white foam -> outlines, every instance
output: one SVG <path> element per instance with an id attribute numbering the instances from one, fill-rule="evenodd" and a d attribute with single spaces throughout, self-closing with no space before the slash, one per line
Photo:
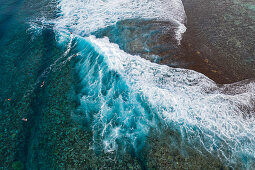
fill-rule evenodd
<path id="1" fill-rule="evenodd" d="M 217 153 L 219 157 L 224 158 L 229 161 L 234 160 L 238 155 L 255 157 L 255 122 L 254 118 L 255 86 L 254 82 L 239 83 L 218 87 L 217 84 L 202 74 L 191 70 L 173 68 L 166 66 L 152 63 L 138 56 L 132 56 L 119 49 L 118 45 L 110 43 L 108 38 L 100 39 L 90 36 L 87 40 L 94 46 L 99 54 L 102 54 L 110 69 L 117 71 L 126 81 L 133 90 L 141 92 L 153 108 L 156 109 L 156 113 L 166 122 L 175 124 L 177 129 L 182 132 L 182 137 L 191 144 L 199 141 L 201 145 L 193 145 L 194 148 L 203 146 L 208 152 Z"/>
<path id="2" fill-rule="evenodd" d="M 117 71 L 125 80 L 133 92 L 141 92 L 152 108 L 156 109 L 155 113 L 169 124 L 174 124 L 176 128 L 182 133 L 182 137 L 191 144 L 195 143 L 194 148 L 203 146 L 208 152 L 217 153 L 220 157 L 230 161 L 239 155 L 255 157 L 255 123 L 254 119 L 255 83 L 251 82 L 245 84 L 233 85 L 226 85 L 220 88 L 217 84 L 202 74 L 189 70 L 172 68 L 165 66 L 155 64 L 139 57 L 130 55 L 119 49 L 118 45 L 110 43 L 107 38 L 101 39 L 97 39 L 90 35 L 86 40 L 90 42 L 96 49 L 98 53 L 102 54 L 110 69 Z M 61 11 L 59 18 L 55 22 L 55 26 L 56 30 L 68 30 L 82 36 L 87 35 L 101 28 L 113 25 L 120 20 L 140 18 L 145 19 L 153 19 L 165 21 L 174 21 L 180 24 L 176 32 L 176 38 L 180 41 L 182 33 L 187 29 L 183 24 L 186 18 L 183 6 L 181 0 L 94 0 L 60 0 L 58 6 Z M 109 124 L 106 128 L 113 128 L 110 135 L 111 139 L 105 137 L 104 144 L 109 150 L 116 149 L 115 142 L 121 133 L 120 126 L 114 127 Z M 101 114 L 109 108 L 102 105 Z M 84 97 L 84 103 L 88 105 L 90 101 Z M 88 66 L 84 66 L 80 68 L 89 70 Z M 196 145 L 198 140 L 201 145 Z M 89 71 L 88 77 L 92 75 Z M 148 124 L 150 120 L 145 120 Z M 132 138 L 137 137 L 133 134 Z M 226 91 L 232 91 L 228 94 Z M 96 85 L 92 84 L 91 88 Z"/>
<path id="3" fill-rule="evenodd" d="M 67 28 L 79 35 L 87 35 L 102 28 L 112 25 L 121 20 L 130 19 L 140 18 L 145 19 L 153 19 L 167 21 L 174 21 L 182 25 L 176 31 L 177 36 L 177 40 L 180 40 L 185 27 L 183 24 L 186 18 L 186 15 L 181 0 L 60 0 L 58 7 L 61 11 L 60 17 L 56 21 L 56 29 L 65 29 Z"/>

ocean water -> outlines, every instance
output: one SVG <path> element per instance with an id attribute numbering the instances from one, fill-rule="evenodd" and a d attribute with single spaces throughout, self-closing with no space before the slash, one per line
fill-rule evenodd
<path id="1" fill-rule="evenodd" d="M 255 165 L 255 84 L 254 80 L 246 80 L 230 84 L 219 85 L 201 73 L 183 68 L 177 68 L 182 64 L 170 63 L 176 67 L 156 64 L 160 56 L 149 53 L 157 50 L 163 53 L 170 43 L 173 49 L 181 44 L 182 36 L 185 31 L 186 15 L 182 2 L 178 0 L 133 0 L 114 1 L 102 0 L 66 0 L 48 1 L 1 1 L 0 26 L 0 123 L 0 168 L 5 169 L 82 169 L 86 168 L 141 169 L 163 168 L 174 169 L 253 169 Z M 170 35 L 169 43 L 165 46 L 159 46 L 157 37 L 165 34 Z"/>

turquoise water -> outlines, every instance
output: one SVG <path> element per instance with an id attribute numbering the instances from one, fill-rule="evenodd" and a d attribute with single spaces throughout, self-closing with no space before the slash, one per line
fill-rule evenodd
<path id="1" fill-rule="evenodd" d="M 64 1 L 18 1 L 0 2 L 0 97 L 0 169 L 82 169 L 86 168 L 143 169 L 161 168 L 180 169 L 184 168 L 199 169 L 203 168 L 224 169 L 234 168 L 239 169 L 250 169 L 254 167 L 255 134 L 254 127 L 254 112 L 255 90 L 254 81 L 250 80 L 233 84 L 220 86 L 204 75 L 195 71 L 161 65 L 157 64 L 159 57 L 150 55 L 151 51 L 164 52 L 170 43 L 172 49 L 176 49 L 181 40 L 181 36 L 184 31 L 185 14 L 181 1 L 161 1 L 144 3 L 144 1 L 131 2 L 127 1 L 111 3 L 107 1 L 98 1 L 94 4 L 89 1 Z M 171 38 L 167 45 L 161 47 L 153 43 L 157 36 L 167 33 Z M 147 56 L 153 63 L 139 56 Z M 170 63 L 176 67 L 182 64 Z"/>

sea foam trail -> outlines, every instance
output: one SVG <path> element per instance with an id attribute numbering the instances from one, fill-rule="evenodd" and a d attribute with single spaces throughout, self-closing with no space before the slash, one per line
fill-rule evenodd
<path id="1" fill-rule="evenodd" d="M 154 19 L 164 21 L 172 21 L 178 23 L 178 28 L 176 28 L 176 38 L 180 42 L 182 33 L 186 32 L 186 27 L 183 25 L 186 19 L 186 15 L 181 0 L 61 0 L 58 5 L 58 7 L 61 11 L 60 15 L 56 21 L 55 21 L 57 29 L 68 29 L 74 32 L 79 35 L 88 35 L 93 32 L 101 28 L 104 28 L 108 26 L 113 25 L 117 22 L 122 20 L 139 18 L 146 19 Z"/>
<path id="2" fill-rule="evenodd" d="M 222 159 L 231 164 L 234 164 L 241 160 L 247 167 L 251 166 L 255 156 L 255 122 L 254 117 L 255 87 L 255 82 L 238 83 L 219 87 L 211 80 L 202 74 L 191 70 L 173 68 L 166 66 L 152 63 L 138 56 L 132 56 L 119 49 L 118 45 L 110 43 L 108 38 L 100 39 L 91 36 L 79 41 L 81 53 L 80 54 L 81 60 L 77 66 L 82 80 L 81 105 L 81 109 L 94 132 L 94 142 L 102 141 L 96 144 L 101 145 L 101 149 L 108 151 L 113 151 L 126 144 L 130 144 L 138 150 L 144 143 L 151 128 L 158 128 L 159 122 L 163 122 L 171 129 L 179 133 L 183 142 L 202 152 L 205 150 L 210 153 L 217 155 Z"/>
<path id="3" fill-rule="evenodd" d="M 190 70 L 173 68 L 152 63 L 137 56 L 130 55 L 119 49 L 118 45 L 110 43 L 107 38 L 97 39 L 89 34 L 102 28 L 113 25 L 118 21 L 137 18 L 167 21 L 172 21 L 180 25 L 176 32 L 176 38 L 180 41 L 181 35 L 186 29 L 183 24 L 186 18 L 183 6 L 180 0 L 107 0 L 60 0 L 58 6 L 61 12 L 55 23 L 55 31 L 70 31 L 82 36 L 90 36 L 86 38 L 76 37 L 80 60 L 77 66 L 81 80 L 82 89 L 80 94 L 81 110 L 86 121 L 93 131 L 95 149 L 102 149 L 109 152 L 128 146 L 134 147 L 137 152 L 141 149 L 152 128 L 157 129 L 161 122 L 181 136 L 182 142 L 201 152 L 206 151 L 218 156 L 233 165 L 241 160 L 247 169 L 251 166 L 255 156 L 255 122 L 254 117 L 255 83 L 251 81 L 218 87 L 214 82 L 202 74 Z M 63 40 L 65 35 L 61 35 Z"/>

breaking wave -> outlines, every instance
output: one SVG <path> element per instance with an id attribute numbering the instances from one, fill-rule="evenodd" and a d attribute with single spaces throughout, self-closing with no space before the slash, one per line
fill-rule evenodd
<path id="1" fill-rule="evenodd" d="M 181 35 L 186 29 L 184 24 L 186 17 L 181 1 L 177 0 L 168 1 L 162 0 L 151 1 L 147 0 L 126 0 L 120 1 L 98 0 L 94 1 L 88 0 L 61 0 L 58 5 L 61 12 L 59 17 L 55 22 L 55 29 L 59 34 L 60 43 L 64 42 L 68 32 L 74 32 L 79 61 L 77 67 L 81 81 L 81 90 L 79 96 L 80 105 L 79 109 L 82 113 L 81 117 L 92 130 L 93 134 L 94 149 L 112 152 L 130 147 L 139 152 L 146 143 L 146 138 L 150 133 L 152 129 L 169 128 L 178 133 L 183 143 L 192 146 L 196 151 L 212 153 L 231 165 L 241 161 L 246 167 L 251 167 L 255 157 L 255 122 L 254 117 L 255 95 L 255 81 L 248 81 L 219 86 L 213 81 L 202 74 L 191 70 L 174 68 L 149 62 L 141 57 L 128 54 L 120 49 L 118 45 L 109 42 L 108 38 L 98 39 L 89 34 L 103 28 L 113 25 L 120 20 L 141 18 L 176 22 L 180 25 L 176 32 L 176 39 L 181 41 Z"/>
<path id="2" fill-rule="evenodd" d="M 56 29 L 67 29 L 79 35 L 88 35 L 93 32 L 105 27 L 113 25 L 122 20 L 139 18 L 146 19 L 155 19 L 163 21 L 171 21 L 176 23 L 179 25 L 176 29 L 176 38 L 179 42 L 181 40 L 181 36 L 186 30 L 184 23 L 186 19 L 186 15 L 181 0 L 120 0 L 122 1 L 116 0 L 61 0 L 58 5 L 59 9 L 61 10 L 60 15 L 56 21 Z"/>
<path id="3" fill-rule="evenodd" d="M 152 128 L 160 128 L 159 126 L 163 121 L 163 125 L 177 132 L 180 136 L 183 142 L 202 152 L 204 150 L 209 153 L 216 154 L 222 159 L 230 163 L 235 163 L 239 160 L 248 160 L 255 158 L 255 122 L 254 118 L 255 88 L 255 83 L 252 81 L 233 84 L 220 87 L 214 82 L 202 74 L 191 70 L 173 68 L 166 66 L 153 63 L 139 57 L 130 55 L 119 49 L 118 45 L 109 42 L 108 38 L 98 39 L 92 36 L 85 38 L 77 38 L 78 43 L 80 62 L 76 65 L 81 79 L 82 89 L 80 95 L 80 100 L 81 104 L 80 109 L 83 113 L 83 116 L 93 130 L 94 136 L 94 146 L 98 149 L 102 149 L 106 152 L 110 152 L 131 145 L 137 152 L 144 146 L 146 139 Z M 247 166 L 253 162 L 248 161 Z"/>

